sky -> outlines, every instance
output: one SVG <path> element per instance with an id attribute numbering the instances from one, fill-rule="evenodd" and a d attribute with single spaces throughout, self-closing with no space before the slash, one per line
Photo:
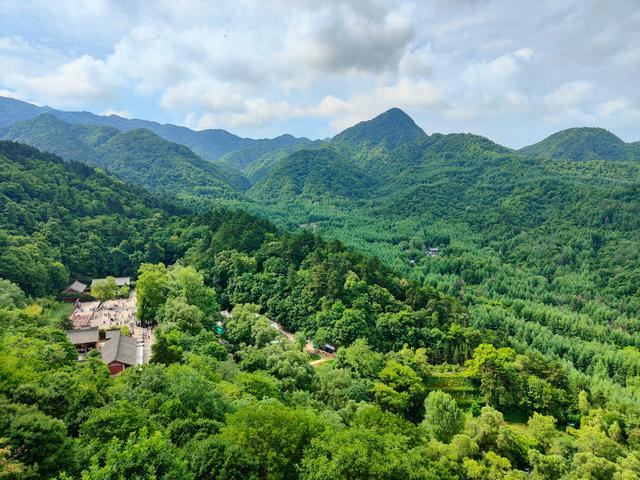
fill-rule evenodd
<path id="1" fill-rule="evenodd" d="M 427 133 L 473 132 L 512 148 L 536 142 L 557 130 L 578 126 L 606 127 L 628 142 L 640 140 L 640 5 L 637 0 L 516 0 L 428 0 L 411 2 L 378 0 L 231 0 L 140 0 L 48 1 L 0 0 L 0 95 L 67 110 L 81 110 L 175 123 L 196 129 L 222 128 L 239 135 L 260 138 L 286 133 L 322 139 L 395 106 L 404 109 Z"/>

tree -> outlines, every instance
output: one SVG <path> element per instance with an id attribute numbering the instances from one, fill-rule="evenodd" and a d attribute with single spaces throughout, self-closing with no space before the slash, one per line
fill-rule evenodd
<path id="1" fill-rule="evenodd" d="M 453 436 L 461 432 L 464 427 L 465 421 L 465 417 L 463 412 L 458 407 L 455 400 L 448 394 L 439 390 L 436 390 L 429 393 L 425 401 L 425 416 L 422 424 L 429 433 L 435 438 L 446 443 L 450 442 Z"/>
<path id="2" fill-rule="evenodd" d="M 528 431 L 536 441 L 542 453 L 546 453 L 550 447 L 551 443 L 558 433 L 555 426 L 556 424 L 556 419 L 551 416 L 546 416 L 536 413 L 527 421 Z"/>
<path id="3" fill-rule="evenodd" d="M 136 283 L 137 307 L 136 315 L 138 319 L 147 324 L 157 323 L 157 314 L 159 309 L 165 304 L 168 293 L 168 282 L 167 271 L 165 265 L 161 263 L 159 264 L 144 264 L 140 266 L 138 279 Z"/>
<path id="4" fill-rule="evenodd" d="M 379 381 L 375 381 L 372 391 L 377 403 L 384 408 L 407 417 L 414 420 L 420 418 L 422 404 L 424 400 L 425 388 L 421 378 L 411 367 L 401 364 L 394 360 L 389 360 L 386 365 L 379 374 Z"/>
<path id="5" fill-rule="evenodd" d="M 207 318 L 217 318 L 220 309 L 215 290 L 205 286 L 203 275 L 192 266 L 184 266 L 177 264 L 167 270 L 167 285 L 169 296 L 182 298 L 187 304 L 195 306 L 199 308 Z"/>
<path id="6" fill-rule="evenodd" d="M 34 407 L 18 404 L 12 404 L 0 398 L 0 430 L 6 438 L 4 447 L 9 447 L 14 453 L 14 459 L 25 465 L 33 477 L 42 478 L 49 478 L 70 464 L 70 440 L 66 432 L 66 428 L 63 422 L 44 414 Z"/>
<path id="7" fill-rule="evenodd" d="M 98 458 L 94 456 L 94 462 L 88 470 L 83 471 L 82 480 L 108 480 L 116 478 L 131 480 L 144 480 L 152 478 L 159 480 L 192 480 L 193 476 L 189 471 L 182 452 L 178 449 L 165 437 L 159 432 L 150 433 L 144 428 L 136 435 L 131 435 L 126 442 L 115 439 L 109 442 L 103 465 L 97 462 Z"/>
<path id="8" fill-rule="evenodd" d="M 116 280 L 113 276 L 109 276 L 104 279 L 100 279 L 92 282 L 91 289 L 91 294 L 94 298 L 98 299 L 101 304 L 108 300 L 116 298 L 117 293 L 117 285 Z"/>
<path id="9" fill-rule="evenodd" d="M 198 333 L 203 327 L 203 323 L 204 317 L 203 313 L 197 306 L 186 303 L 184 299 L 180 297 L 168 298 L 163 310 L 164 312 L 162 322 L 166 324 L 174 324 L 182 331 L 194 335 Z"/>
<path id="10" fill-rule="evenodd" d="M 383 355 L 371 349 L 366 339 L 360 338 L 347 347 L 340 348 L 337 353 L 336 358 L 336 366 L 348 369 L 354 377 L 371 379 L 376 378 L 384 366 L 384 359 Z"/>
<path id="11" fill-rule="evenodd" d="M 292 480 L 297 478 L 297 470 L 304 451 L 312 439 L 321 433 L 325 426 L 319 417 L 311 410 L 298 407 L 290 408 L 273 399 L 268 399 L 242 407 L 229 416 L 227 423 L 222 429 L 220 435 L 222 440 L 235 444 L 243 450 L 248 452 L 257 460 L 259 477 L 271 480 Z"/>
<path id="12" fill-rule="evenodd" d="M 190 469 L 193 473 L 196 480 L 208 480 L 214 478 L 218 480 L 235 480 L 239 479 L 258 480 L 258 461 L 250 452 L 232 441 L 228 441 L 218 436 L 210 436 L 210 437 L 190 443 L 188 450 L 188 458 Z"/>
<path id="13" fill-rule="evenodd" d="M 512 348 L 504 348 L 496 349 L 492 344 L 480 344 L 474 352 L 473 359 L 468 362 L 467 374 L 472 378 L 479 380 L 481 390 L 487 402 L 492 406 L 508 408 L 513 406 L 516 402 L 514 395 L 518 392 L 515 366 L 513 365 L 516 355 Z"/>

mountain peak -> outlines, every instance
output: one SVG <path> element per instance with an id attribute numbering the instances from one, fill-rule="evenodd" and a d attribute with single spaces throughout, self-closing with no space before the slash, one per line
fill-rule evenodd
<path id="1" fill-rule="evenodd" d="M 632 145 L 626 143 L 614 134 L 606 129 L 594 127 L 576 127 L 557 132 L 537 143 L 523 148 L 519 151 L 525 154 L 547 159 L 562 159 L 578 161 L 599 160 L 630 160 L 635 157 Z"/>
<path id="2" fill-rule="evenodd" d="M 344 143 L 359 147 L 367 147 L 372 148 L 382 145 L 391 150 L 403 144 L 425 136 L 425 132 L 419 127 L 415 123 L 412 118 L 399 108 L 392 108 L 370 120 L 361 122 L 356 125 L 345 130 L 334 137 L 334 142 L 339 143 Z"/>

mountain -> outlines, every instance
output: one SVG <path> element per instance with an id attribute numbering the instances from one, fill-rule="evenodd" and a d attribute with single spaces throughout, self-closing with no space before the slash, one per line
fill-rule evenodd
<path id="1" fill-rule="evenodd" d="M 640 152 L 637 147 L 632 144 L 628 144 L 612 133 L 602 128 L 572 128 L 558 132 L 535 144 L 522 148 L 520 152 L 527 155 L 548 159 L 564 159 L 577 161 L 600 160 L 610 160 L 614 161 L 629 160 L 640 160 Z"/>
<path id="2" fill-rule="evenodd" d="M 35 117 L 9 126 L 3 132 L 0 138 L 28 144 L 41 150 L 45 150 L 56 154 L 68 160 L 80 161 L 94 165 L 98 163 L 98 156 L 94 148 L 99 146 L 113 136 L 121 132 L 113 127 L 100 126 L 74 125 L 67 123 L 48 113 L 42 113 Z"/>
<path id="3" fill-rule="evenodd" d="M 15 123 L 30 119 L 42 113 L 48 113 L 68 123 L 74 124 L 97 125 L 113 127 L 121 131 L 128 131 L 142 128 L 152 131 L 164 139 L 187 146 L 203 158 L 212 161 L 229 152 L 246 148 L 256 143 L 265 146 L 273 144 L 275 149 L 283 144 L 283 137 L 290 137 L 296 141 L 295 137 L 283 136 L 272 139 L 257 140 L 240 137 L 221 129 L 209 129 L 197 131 L 184 127 L 171 124 L 162 124 L 152 121 L 136 119 L 129 119 L 116 115 L 97 115 L 90 112 L 69 112 L 53 109 L 49 107 L 40 107 L 14 99 L 0 96 L 0 129 Z M 303 142 L 308 139 L 298 139 Z"/>
<path id="4" fill-rule="evenodd" d="M 348 198 L 355 199 L 363 197 L 375 182 L 355 165 L 342 157 L 331 148 L 321 148 L 314 150 L 303 150 L 293 153 L 275 164 L 268 174 L 251 188 L 248 193 L 251 197 L 261 201 L 275 202 L 280 201 L 291 201 L 301 197 L 312 200 Z"/>
<path id="5" fill-rule="evenodd" d="M 216 162 L 227 164 L 236 169 L 241 171 L 250 166 L 265 156 L 277 150 L 286 149 L 297 146 L 303 146 L 311 143 L 311 140 L 304 138 L 297 138 L 291 135 L 287 134 L 271 139 L 256 140 L 252 145 L 226 154 L 219 158 Z"/>
<path id="6" fill-rule="evenodd" d="M 393 108 L 385 112 L 370 120 L 361 122 L 354 126 L 346 129 L 334 137 L 332 143 L 340 145 L 344 145 L 354 148 L 367 148 L 384 147 L 388 150 L 392 150 L 400 145 L 417 139 L 426 136 L 425 132 L 419 127 L 415 123 L 411 117 L 401 110 L 397 108 Z"/>
<path id="7" fill-rule="evenodd" d="M 41 107 L 11 98 L 0 96 L 0 128 L 8 126 L 14 123 L 26 120 L 36 116 L 41 113 L 47 111 L 47 107 Z"/>
<path id="8" fill-rule="evenodd" d="M 152 249 L 144 255 L 145 244 L 151 246 L 155 228 L 171 215 L 180 212 L 178 208 L 159 199 L 145 191 L 79 162 L 66 162 L 56 156 L 19 143 L 0 141 L 0 211 L 0 277 L 14 281 L 28 293 L 34 295 L 56 294 L 67 285 L 69 275 L 86 279 L 107 274 L 131 274 L 142 261 L 172 260 Z M 156 225 L 152 225 L 148 220 L 155 217 Z"/>
<path id="9" fill-rule="evenodd" d="M 107 141 L 96 150 L 99 156 L 98 164 L 124 179 L 152 190 L 165 191 L 175 194 L 209 197 L 235 197 L 238 191 L 245 190 L 248 186 L 247 181 L 240 176 L 231 176 L 220 167 L 199 157 L 187 147 L 165 140 L 147 129 L 137 129 L 118 134 Z"/>
<path id="10" fill-rule="evenodd" d="M 49 113 L 43 113 L 34 118 L 12 125 L 5 130 L 3 139 L 22 142 L 49 151 L 69 160 L 75 160 L 102 167 L 126 180 L 153 190 L 166 192 L 176 195 L 198 197 L 230 198 L 249 188 L 249 183 L 242 175 L 202 159 L 185 146 L 170 142 L 148 130 L 139 129 L 122 132 L 110 126 L 70 124 Z"/>

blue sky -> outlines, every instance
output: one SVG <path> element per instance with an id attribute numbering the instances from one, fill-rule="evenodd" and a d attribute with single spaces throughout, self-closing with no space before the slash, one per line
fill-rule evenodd
<path id="1" fill-rule="evenodd" d="M 86 110 L 181 124 L 194 128 L 223 128 L 242 136 L 263 137 L 287 133 L 314 138 L 330 136 L 346 127 L 395 106 L 405 109 L 426 132 L 474 132 L 514 148 L 532 143 L 557 130 L 575 126 L 602 126 L 628 141 L 640 140 L 640 9 L 636 0 L 585 1 L 428 0 L 412 2 L 374 0 L 170 1 L 160 0 L 46 1 L 0 0 L 0 94 L 68 110 Z"/>

